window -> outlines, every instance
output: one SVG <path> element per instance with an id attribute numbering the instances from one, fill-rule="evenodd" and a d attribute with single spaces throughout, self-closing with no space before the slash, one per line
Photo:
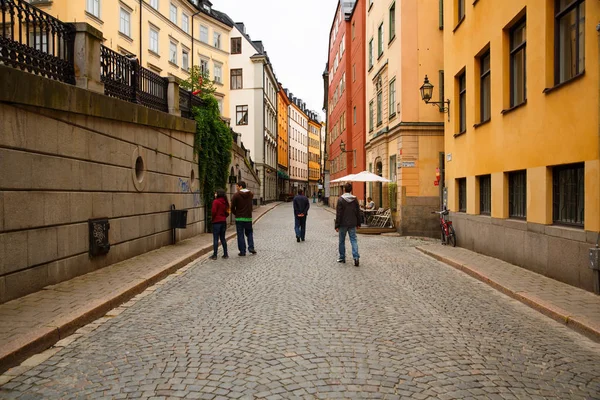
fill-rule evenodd
<path id="1" fill-rule="evenodd" d="M 169 61 L 174 64 L 177 64 L 177 44 L 172 42 L 170 42 L 169 53 Z"/>
<path id="2" fill-rule="evenodd" d="M 241 54 L 242 50 L 242 45 L 241 38 L 231 38 L 231 54 Z"/>
<path id="3" fill-rule="evenodd" d="M 525 102 L 526 98 L 526 22 L 524 18 L 512 28 L 510 32 L 510 106 L 514 107 Z"/>
<path id="4" fill-rule="evenodd" d="M 579 164 L 574 164 L 556 167 L 553 168 L 553 223 L 575 225 L 583 227 L 584 223 L 584 163 Z"/>
<path id="5" fill-rule="evenodd" d="M 381 125 L 382 123 L 382 91 L 380 90 L 377 94 L 377 126 Z"/>
<path id="6" fill-rule="evenodd" d="M 154 9 L 158 9 L 158 0 L 150 0 L 150 4 Z"/>
<path id="7" fill-rule="evenodd" d="M 201 59 L 200 62 L 200 70 L 203 75 L 209 76 L 208 60 L 204 59 Z"/>
<path id="8" fill-rule="evenodd" d="M 395 36 L 395 1 L 390 8 L 389 11 L 389 40 L 391 41 Z"/>
<path id="9" fill-rule="evenodd" d="M 186 71 L 190 70 L 189 69 L 189 54 L 188 50 L 184 49 L 182 49 L 182 69 Z"/>
<path id="10" fill-rule="evenodd" d="M 383 52 L 383 32 L 384 26 L 383 28 L 383 23 L 381 23 L 378 29 L 378 58 L 382 56 Z"/>
<path id="11" fill-rule="evenodd" d="M 353 124 L 356 124 L 356 117 L 357 119 L 356 110 L 356 106 L 354 106 L 353 109 Z"/>
<path id="12" fill-rule="evenodd" d="M 372 100 L 369 104 L 369 130 L 370 132 L 373 131 L 374 127 L 373 112 L 373 102 Z"/>
<path id="13" fill-rule="evenodd" d="M 480 205 L 480 214 L 485 215 L 491 215 L 491 175 L 479 176 L 479 183 Z"/>
<path id="14" fill-rule="evenodd" d="M 231 69 L 230 74 L 231 85 L 231 89 L 242 89 L 243 87 L 242 73 L 242 69 Z"/>
<path id="15" fill-rule="evenodd" d="M 239 125 L 248 125 L 248 108 L 247 104 L 242 106 L 236 106 L 236 124 Z"/>
<path id="16" fill-rule="evenodd" d="M 223 115 L 223 98 L 221 97 L 219 97 L 217 98 L 219 110 L 221 115 Z"/>
<path id="17" fill-rule="evenodd" d="M 458 201 L 459 205 L 458 206 L 459 210 L 457 211 L 462 212 L 466 212 L 467 204 L 467 191 L 466 178 L 459 178 L 461 179 L 457 179 L 458 191 L 459 198 Z"/>
<path id="18" fill-rule="evenodd" d="M 158 44 L 159 42 L 159 35 L 158 31 L 152 28 L 150 28 L 149 39 L 149 50 L 153 51 L 153 52 L 158 54 L 159 48 Z"/>
<path id="19" fill-rule="evenodd" d="M 389 161 L 389 179 L 395 182 L 397 177 L 396 173 L 397 169 L 396 155 L 395 154 L 392 156 L 390 156 Z"/>
<path id="20" fill-rule="evenodd" d="M 217 32 L 214 32 L 213 35 L 213 44 L 215 48 L 221 48 L 221 34 Z"/>
<path id="21" fill-rule="evenodd" d="M 511 172 L 508 174 L 509 186 L 509 218 L 516 218 L 525 219 L 527 214 L 526 211 L 526 170 Z"/>
<path id="22" fill-rule="evenodd" d="M 206 26 L 200 25 L 200 41 L 205 42 L 203 43 L 208 43 L 208 29 Z"/>
<path id="23" fill-rule="evenodd" d="M 170 12 L 169 17 L 171 21 L 172 22 L 177 25 L 177 8 L 175 5 L 171 4 L 170 5 Z"/>
<path id="24" fill-rule="evenodd" d="M 466 72 L 462 72 L 457 78 L 457 80 L 459 91 L 459 133 L 463 133 L 466 132 Z"/>
<path id="25" fill-rule="evenodd" d="M 465 16 L 465 0 L 457 0 L 457 9 L 458 15 L 457 13 L 458 21 L 459 23 Z"/>
<path id="26" fill-rule="evenodd" d="M 373 66 L 373 39 L 371 39 L 369 43 L 369 47 L 368 51 L 369 51 L 368 55 L 369 59 L 369 68 L 370 70 Z"/>
<path id="27" fill-rule="evenodd" d="M 33 32 L 30 32 L 29 37 L 29 41 L 35 49 L 44 53 L 48 53 L 48 36 L 50 36 L 51 45 L 49 49 L 54 50 L 53 41 L 53 37 L 51 34 L 49 35 L 43 32 L 39 32 L 34 35 Z M 5 27 L 8 25 L 4 25 Z"/>
<path id="28" fill-rule="evenodd" d="M 86 5 L 86 11 L 94 16 L 98 18 L 100 18 L 100 0 L 87 0 Z"/>
<path id="29" fill-rule="evenodd" d="M 355 21 L 353 21 L 352 24 L 352 40 L 356 39 L 355 38 Z"/>
<path id="30" fill-rule="evenodd" d="M 356 80 L 356 67 L 355 69 L 356 65 L 354 63 L 352 66 L 352 79 L 354 83 Z"/>
<path id="31" fill-rule="evenodd" d="M 583 72 L 584 68 L 585 54 L 584 48 L 585 44 L 585 35 L 584 31 L 585 23 L 585 0 L 555 0 L 555 83 L 558 84 L 566 81 Z"/>
<path id="32" fill-rule="evenodd" d="M 123 34 L 127 36 L 131 36 L 130 27 L 130 13 L 126 10 L 124 8 L 120 8 L 120 27 L 119 31 Z"/>
<path id="33" fill-rule="evenodd" d="M 490 60 L 490 52 L 489 50 L 481 56 L 479 62 L 480 60 L 480 122 L 484 122 L 490 120 L 491 116 L 491 83 Z"/>
<path id="34" fill-rule="evenodd" d="M 187 33 L 189 33 L 189 18 L 186 14 L 182 13 L 182 29 Z"/>
<path id="35" fill-rule="evenodd" d="M 389 87 L 389 116 L 391 117 L 395 115 L 396 111 L 395 86 L 395 78 L 390 82 Z"/>
<path id="36" fill-rule="evenodd" d="M 222 83 L 222 65 L 215 62 L 214 65 L 214 82 L 218 83 Z"/>

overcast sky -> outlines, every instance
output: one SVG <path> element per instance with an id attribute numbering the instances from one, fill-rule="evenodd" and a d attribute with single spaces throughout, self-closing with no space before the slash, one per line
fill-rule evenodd
<path id="1" fill-rule="evenodd" d="M 327 58 L 329 32 L 339 0 L 211 0 L 215 9 L 224 12 L 236 22 L 243 22 L 252 40 L 262 40 L 279 81 L 295 95 L 305 101 L 309 109 L 319 113 L 323 120 L 324 116 L 322 111 L 323 99 L 323 83 L 322 76 Z"/>

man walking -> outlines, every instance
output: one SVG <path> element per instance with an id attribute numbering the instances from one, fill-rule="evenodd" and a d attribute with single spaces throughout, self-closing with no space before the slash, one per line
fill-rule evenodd
<path id="1" fill-rule="evenodd" d="M 246 189 L 246 184 L 244 181 L 240 181 L 237 185 L 237 192 L 232 196 L 231 205 L 231 210 L 235 217 L 236 223 L 237 239 L 239 252 L 238 256 L 246 256 L 246 242 L 244 235 L 246 236 L 248 243 L 248 251 L 253 254 L 256 254 L 253 238 L 252 216 L 253 204 L 252 205 L 253 194 L 250 190 Z"/>
<path id="2" fill-rule="evenodd" d="M 341 263 L 345 263 L 345 241 L 346 233 L 348 233 L 350 240 L 354 262 L 355 266 L 359 267 L 359 258 L 356 229 L 360 227 L 360 208 L 356 197 L 351 194 L 352 190 L 352 183 L 346 183 L 344 187 L 345 192 L 338 200 L 336 210 L 335 228 L 339 235 L 339 256 L 337 262 Z"/>
<path id="3" fill-rule="evenodd" d="M 293 205 L 295 220 L 295 230 L 296 238 L 297 242 L 305 241 L 306 226 L 306 222 L 308 211 L 310 207 L 310 203 L 308 198 L 304 194 L 303 190 L 301 188 L 296 195 L 293 200 Z"/>

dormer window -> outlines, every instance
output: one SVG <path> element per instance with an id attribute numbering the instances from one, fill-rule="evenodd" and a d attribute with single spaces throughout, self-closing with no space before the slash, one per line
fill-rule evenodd
<path id="1" fill-rule="evenodd" d="M 211 7 L 209 5 L 205 4 L 203 4 L 204 9 L 208 12 L 210 12 L 211 11 Z"/>

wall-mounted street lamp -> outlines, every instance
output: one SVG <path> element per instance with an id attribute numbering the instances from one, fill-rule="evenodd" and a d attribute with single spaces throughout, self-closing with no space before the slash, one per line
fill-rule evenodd
<path id="1" fill-rule="evenodd" d="M 345 153 L 349 152 L 351 152 L 346 150 L 346 145 L 342 139 L 340 143 L 340 148 L 341 152 Z"/>
<path id="2" fill-rule="evenodd" d="M 434 86 L 429 82 L 427 75 L 426 74 L 423 85 L 420 88 L 421 96 L 422 100 L 427 104 L 437 105 L 440 111 L 448 114 L 448 121 L 450 121 L 450 100 L 448 99 L 445 101 L 436 102 L 430 101 L 432 97 L 433 91 Z"/>

